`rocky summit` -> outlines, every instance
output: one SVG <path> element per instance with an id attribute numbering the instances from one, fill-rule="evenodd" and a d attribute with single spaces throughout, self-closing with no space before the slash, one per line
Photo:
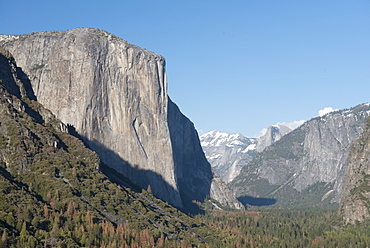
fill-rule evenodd
<path id="1" fill-rule="evenodd" d="M 280 139 L 283 136 L 293 130 L 290 129 L 290 128 L 284 125 L 269 125 L 267 129 L 265 134 L 258 138 L 258 140 L 256 148 L 257 152 L 262 152 L 264 149 Z"/>
<path id="2" fill-rule="evenodd" d="M 209 165 L 200 146 L 198 136 L 193 124 L 182 114 L 174 103 L 168 98 L 165 65 L 165 59 L 161 56 L 131 44 L 105 31 L 89 28 L 80 28 L 63 32 L 48 32 L 34 33 L 27 35 L 7 37 L 1 40 L 0 44 L 12 53 L 18 65 L 29 77 L 35 96 L 39 102 L 49 109 L 64 123 L 74 128 L 90 148 L 98 153 L 103 162 L 143 188 L 150 186 L 153 193 L 160 198 L 180 207 L 190 204 L 192 200 L 201 201 L 209 195 L 213 176 Z"/>

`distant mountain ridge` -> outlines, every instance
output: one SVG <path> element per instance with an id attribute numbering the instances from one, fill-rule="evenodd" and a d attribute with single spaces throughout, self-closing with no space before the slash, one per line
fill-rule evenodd
<path id="1" fill-rule="evenodd" d="M 240 171 L 243 166 L 253 159 L 254 156 L 259 152 L 263 151 L 264 149 L 278 140 L 283 136 L 291 131 L 291 129 L 283 125 L 269 125 L 264 135 L 258 138 L 248 138 L 239 133 L 231 134 L 215 130 L 204 134 L 200 136 L 201 145 L 208 161 L 209 161 L 216 175 L 222 179 L 226 183 L 230 183 L 237 175 L 238 177 Z"/>
<path id="2" fill-rule="evenodd" d="M 228 183 L 234 179 L 239 173 L 241 168 L 247 163 L 255 156 L 256 152 L 256 147 L 257 139 L 253 138 L 247 138 L 240 134 L 230 134 L 218 131 L 212 131 L 207 133 L 200 136 L 201 145 L 208 161 L 209 161 L 216 175 L 220 177 L 224 182 Z"/>
<path id="3" fill-rule="evenodd" d="M 366 103 L 344 110 L 332 112 L 320 117 L 313 118 L 289 133 L 254 157 L 252 161 L 245 165 L 239 174 L 229 185 L 239 197 L 246 196 L 276 199 L 278 204 L 290 206 L 294 205 L 307 206 L 324 203 L 338 203 L 344 177 L 347 167 L 347 161 L 350 144 L 360 136 L 370 113 L 370 104 Z"/>

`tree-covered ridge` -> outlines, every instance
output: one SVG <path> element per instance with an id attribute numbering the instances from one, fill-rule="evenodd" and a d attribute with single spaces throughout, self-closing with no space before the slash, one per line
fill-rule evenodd
<path id="1" fill-rule="evenodd" d="M 66 127 L 39 104 L 25 97 L 21 99 L 9 93 L 1 83 L 0 91 L 0 247 L 134 247 L 207 246 L 207 239 L 214 236 L 213 232 L 208 233 L 203 231 L 204 225 L 180 212 L 176 209 L 145 191 L 141 193 L 118 185 L 112 182 L 99 169 L 103 166 L 97 154 L 85 147 L 82 140 L 60 131 Z M 198 231 L 205 235 L 197 235 Z"/>

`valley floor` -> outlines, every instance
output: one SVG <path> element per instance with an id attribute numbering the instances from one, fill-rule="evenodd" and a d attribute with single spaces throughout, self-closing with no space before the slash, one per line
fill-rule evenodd
<path id="1" fill-rule="evenodd" d="M 235 212 L 231 212 L 213 211 L 206 215 L 196 217 L 211 228 L 215 228 L 224 234 L 223 240 L 209 240 L 211 247 L 311 247 L 370 247 L 370 230 L 368 227 L 370 222 L 357 223 L 353 225 L 344 225 L 338 216 L 338 212 L 336 208 L 326 209 L 308 209 L 306 210 L 265 208 L 252 208 L 247 211 Z"/>

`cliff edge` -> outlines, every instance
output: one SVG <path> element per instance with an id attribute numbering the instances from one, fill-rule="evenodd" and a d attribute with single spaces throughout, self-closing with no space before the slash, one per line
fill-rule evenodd
<path id="1" fill-rule="evenodd" d="M 213 176 L 199 144 L 199 140 L 193 125 L 168 98 L 165 65 L 165 59 L 161 56 L 133 45 L 105 31 L 89 28 L 80 28 L 63 32 L 45 32 L 19 36 L 0 41 L 14 56 L 18 64 L 29 77 L 37 100 L 56 115 L 64 123 L 73 126 L 87 144 L 98 153 L 103 162 L 145 189 L 150 185 L 154 195 L 179 207 L 183 207 L 183 201 L 202 200 L 209 194 Z"/>
<path id="2" fill-rule="evenodd" d="M 370 156 L 370 120 L 368 118 L 364 131 L 359 139 L 355 141 L 351 144 L 348 160 L 348 168 L 343 183 L 341 198 L 340 211 L 343 218 L 346 223 L 353 223 L 356 221 L 362 221 L 370 218 L 370 166 L 369 162 Z"/>

